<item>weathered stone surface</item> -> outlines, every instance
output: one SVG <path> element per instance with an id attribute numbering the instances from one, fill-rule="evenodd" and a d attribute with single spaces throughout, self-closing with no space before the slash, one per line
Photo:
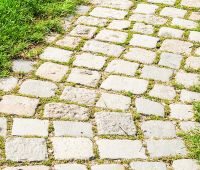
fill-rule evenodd
<path id="1" fill-rule="evenodd" d="M 108 26 L 109 29 L 124 30 L 129 28 L 131 23 L 129 22 L 131 21 L 125 20 L 113 20 Z"/>
<path id="2" fill-rule="evenodd" d="M 181 18 L 183 18 L 187 12 L 186 10 L 176 8 L 170 7 L 166 7 L 161 10 L 160 15 L 165 16 L 176 18 L 176 17 Z"/>
<path id="3" fill-rule="evenodd" d="M 69 170 L 67 169 L 72 170 L 87 170 L 86 166 L 85 165 L 77 164 L 73 163 L 75 164 L 59 164 L 54 166 L 54 169 L 57 170 Z"/>
<path id="4" fill-rule="evenodd" d="M 25 60 L 17 59 L 19 60 L 14 60 L 12 64 L 12 70 L 15 72 L 20 72 L 27 73 L 33 70 L 34 69 L 33 67 L 36 62 Z"/>
<path id="5" fill-rule="evenodd" d="M 47 47 L 44 51 L 40 56 L 41 59 L 48 60 L 56 61 L 61 62 L 68 62 L 70 60 L 72 53 L 71 51 L 61 49 L 52 47 Z"/>
<path id="6" fill-rule="evenodd" d="M 90 2 L 93 4 L 106 7 L 114 8 L 125 9 L 129 9 L 133 4 L 133 2 L 128 0 L 122 0 L 124 1 L 118 0 L 108 0 L 110 1 L 106 0 L 91 0 Z"/>
<path id="7" fill-rule="evenodd" d="M 148 81 L 140 79 L 124 77 L 120 76 L 111 75 L 101 84 L 101 88 L 109 90 L 120 91 L 132 92 L 134 94 L 140 94 L 144 93 L 147 89 L 148 83 Z M 126 85 L 126 86 L 123 85 L 127 84 Z"/>
<path id="8" fill-rule="evenodd" d="M 57 45 L 65 47 L 76 48 L 79 44 L 81 40 L 81 38 L 77 37 L 67 36 L 69 35 L 66 36 L 62 39 L 58 40 L 56 43 Z"/>
<path id="9" fill-rule="evenodd" d="M 42 78 L 48 79 L 54 81 L 58 82 L 61 81 L 64 76 L 67 72 L 68 71 L 68 67 L 63 65 L 53 63 L 49 62 L 46 62 L 40 66 L 36 72 L 36 75 Z"/>
<path id="10" fill-rule="evenodd" d="M 199 170 L 200 168 L 200 167 L 196 160 L 190 159 L 181 159 L 177 160 L 174 160 L 172 166 L 174 170 L 184 170 L 188 169 L 193 170 Z"/>
<path id="11" fill-rule="evenodd" d="M 166 39 L 162 44 L 160 50 L 162 51 L 166 51 L 174 53 L 181 54 L 189 55 L 191 51 L 191 46 L 192 48 L 193 44 L 189 42 L 177 40 L 170 39 Z M 176 45 L 179 44 L 179 46 Z"/>
<path id="12" fill-rule="evenodd" d="M 176 1 L 177 0 L 148 0 L 148 2 L 157 3 L 161 3 L 169 5 L 174 5 Z"/>
<path id="13" fill-rule="evenodd" d="M 116 109 L 127 110 L 129 107 L 131 103 L 131 98 L 121 95 L 113 94 L 106 93 L 102 93 L 100 98 L 96 104 L 97 107 L 100 107 L 112 109 Z"/>
<path id="14" fill-rule="evenodd" d="M 46 81 L 34 80 L 29 79 L 25 80 L 22 84 L 20 88 L 19 93 L 23 94 L 28 95 L 39 97 L 50 97 L 55 96 L 55 92 L 57 89 L 58 88 L 56 84 L 52 83 L 53 82 Z"/>
<path id="15" fill-rule="evenodd" d="M 187 132 L 192 130 L 199 129 L 200 127 L 200 123 L 199 122 L 187 121 L 183 121 L 185 122 L 180 122 L 180 129 L 183 131 Z"/>
<path id="16" fill-rule="evenodd" d="M 173 118 L 184 120 L 187 119 L 192 119 L 194 115 L 193 111 L 193 107 L 192 105 L 178 104 L 171 104 L 170 107 L 171 112 L 170 113 L 170 117 Z"/>
<path id="17" fill-rule="evenodd" d="M 189 17 L 190 21 L 191 20 L 197 21 L 200 20 L 200 12 L 192 12 L 190 16 Z"/>
<path id="18" fill-rule="evenodd" d="M 55 136 L 73 136 L 77 137 L 75 136 L 84 137 L 91 137 L 89 138 L 93 137 L 92 126 L 92 124 L 90 123 L 84 122 L 80 122 L 64 121 L 54 121 L 53 124 L 54 128 L 54 132 Z"/>
<path id="19" fill-rule="evenodd" d="M 68 77 L 67 81 L 70 82 L 76 83 L 89 86 L 94 87 L 96 86 L 101 76 L 99 72 L 95 71 L 88 70 L 84 69 L 73 68 L 71 71 L 70 75 Z"/>
<path id="20" fill-rule="evenodd" d="M 164 116 L 164 106 L 161 104 L 157 102 L 152 101 L 144 98 L 137 98 L 135 101 L 136 108 L 138 113 L 141 113 L 145 115 L 151 115 L 160 116 Z"/>
<path id="21" fill-rule="evenodd" d="M 142 162 L 136 161 L 138 162 L 132 162 L 130 165 L 133 170 L 148 170 L 146 169 L 151 170 L 167 170 L 166 164 L 163 162 Z"/>
<path id="22" fill-rule="evenodd" d="M 168 86 L 163 85 L 155 84 L 153 88 L 149 93 L 150 96 L 156 97 L 158 98 L 171 100 L 175 98 L 174 97 L 176 96 L 176 90 L 175 92 L 174 87 Z"/>
<path id="23" fill-rule="evenodd" d="M 99 112 L 95 113 L 95 118 L 97 126 L 98 134 L 103 135 L 109 134 L 112 135 L 135 135 L 136 133 L 136 129 L 135 125 L 133 121 L 132 115 L 128 113 L 112 112 Z"/>
<path id="24" fill-rule="evenodd" d="M 64 118 L 73 119 L 84 120 L 88 119 L 88 109 L 86 108 L 71 104 L 55 103 L 49 103 L 45 105 L 44 110 L 44 117 L 51 118 Z"/>
<path id="25" fill-rule="evenodd" d="M 54 155 L 55 159 L 60 160 L 80 159 L 86 160 L 84 159 L 91 159 L 89 158 L 93 157 L 93 145 L 91 140 L 86 138 L 75 138 L 57 137 L 52 137 L 51 140 L 53 145 Z"/>
<path id="26" fill-rule="evenodd" d="M 9 77 L 7 78 L 0 78 L 0 90 L 7 92 L 12 90 L 17 86 L 18 80 L 18 79 L 13 77 Z"/>
<path id="27" fill-rule="evenodd" d="M 141 77 L 144 78 L 156 80 L 164 82 L 168 82 L 173 73 L 173 70 L 164 68 L 157 67 L 155 66 L 151 66 L 145 65 L 142 70 L 142 72 Z"/>
<path id="28" fill-rule="evenodd" d="M 84 15 L 88 13 L 87 12 L 90 10 L 90 6 L 83 5 L 79 5 L 77 8 L 76 13 L 80 15 Z"/>
<path id="29" fill-rule="evenodd" d="M 39 100 L 37 99 L 30 98 L 18 96 L 10 95 L 5 95 L 7 96 L 3 96 L 2 100 L 0 102 L 0 112 L 2 113 L 9 114 L 13 114 L 27 116 L 33 116 L 37 107 Z"/>
<path id="30" fill-rule="evenodd" d="M 179 69 L 181 65 L 181 62 L 183 58 L 183 56 L 176 54 L 164 52 L 162 52 L 160 56 L 160 60 L 158 64 L 162 66 L 164 66 L 174 69 Z"/>
<path id="31" fill-rule="evenodd" d="M 177 26 L 188 29 L 193 29 L 198 27 L 198 24 L 196 22 L 184 19 L 178 18 L 174 18 L 172 21 L 172 25 Z"/>
<path id="32" fill-rule="evenodd" d="M 78 36 L 89 39 L 93 37 L 97 29 L 96 27 L 87 26 L 83 25 L 77 25 L 69 34 L 74 36 Z"/>
<path id="33" fill-rule="evenodd" d="M 142 123 L 141 128 L 143 131 L 146 138 L 171 138 L 176 137 L 176 131 L 175 124 L 174 124 L 170 121 L 165 121 L 153 120 L 149 120 L 151 121 L 146 121 Z"/>
<path id="34" fill-rule="evenodd" d="M 163 27 L 161 28 L 160 29 L 158 35 L 162 37 L 171 38 L 182 38 L 184 31 L 177 29 L 167 27 Z"/>
<path id="35" fill-rule="evenodd" d="M 200 8 L 200 1 L 198 0 L 182 0 L 181 3 L 181 5 L 185 6 L 190 7 Z"/>
<path id="36" fill-rule="evenodd" d="M 96 7 L 98 8 L 94 8 L 90 13 L 91 16 L 103 18 L 119 19 L 124 19 L 124 18 L 127 14 L 127 12 L 125 11 L 119 10 L 108 8 Z"/>
<path id="37" fill-rule="evenodd" d="M 147 149 L 149 153 L 151 158 L 154 158 L 167 157 L 180 155 L 184 156 L 188 153 L 187 152 L 184 142 L 180 139 L 164 140 L 156 140 L 150 139 L 152 140 L 147 140 Z"/>
<path id="38" fill-rule="evenodd" d="M 50 168 L 46 166 L 40 165 L 37 165 L 33 166 L 27 166 L 13 167 L 9 167 L 2 169 L 5 170 L 50 170 Z"/>
<path id="39" fill-rule="evenodd" d="M 49 34 L 45 37 L 45 41 L 48 43 L 52 43 L 61 35 L 57 33 L 51 33 Z"/>
<path id="40" fill-rule="evenodd" d="M 136 8 L 133 12 L 136 13 L 150 14 L 154 14 L 155 12 L 158 8 L 158 6 L 157 5 L 149 4 L 138 4 Z"/>
<path id="41" fill-rule="evenodd" d="M 141 141 L 137 140 L 115 140 L 101 139 L 96 142 L 98 146 L 100 157 L 102 159 L 107 159 L 105 158 L 112 159 L 125 159 L 142 158 L 142 159 L 146 158 L 144 146 L 143 148 Z"/>
<path id="42" fill-rule="evenodd" d="M 191 41 L 200 42 L 200 32 L 194 31 L 190 31 L 189 40 Z"/>
<path id="43" fill-rule="evenodd" d="M 154 27 L 152 25 L 148 25 L 143 23 L 135 23 L 133 27 L 133 31 L 144 34 L 152 34 L 154 31 Z"/>
<path id="44" fill-rule="evenodd" d="M 33 161 L 39 161 L 46 160 L 48 157 L 47 152 L 47 148 L 45 139 L 39 138 L 24 138 L 17 137 L 13 138 L 7 138 L 5 146 L 6 158 L 6 160 L 17 161 L 15 162 Z"/>
<path id="45" fill-rule="evenodd" d="M 188 57 L 186 60 L 185 68 L 186 67 L 187 68 L 191 68 L 196 70 L 200 68 L 200 57 Z"/>
<path id="46" fill-rule="evenodd" d="M 0 136 L 5 137 L 6 137 L 7 131 L 7 119 L 3 117 L 0 117 Z"/>
<path id="47" fill-rule="evenodd" d="M 74 23 L 79 24 L 81 24 L 95 26 L 101 26 L 102 27 L 106 25 L 107 23 L 107 19 L 97 18 L 89 16 L 80 16 L 76 22 Z"/>
<path id="48" fill-rule="evenodd" d="M 154 37 L 145 35 L 135 34 L 134 33 L 133 37 L 130 42 L 130 45 L 143 47 L 150 48 L 155 48 L 157 43 L 159 40 L 159 38 Z"/>
<path id="49" fill-rule="evenodd" d="M 106 58 L 101 56 L 94 55 L 89 53 L 83 53 L 81 54 L 76 56 L 76 58 L 74 62 L 73 61 L 73 65 L 83 67 L 81 66 L 86 67 L 99 70 L 103 67 L 106 60 Z"/>
<path id="50" fill-rule="evenodd" d="M 137 61 L 145 64 L 149 64 L 153 63 L 154 60 L 156 56 L 156 53 L 152 51 L 140 48 L 132 48 L 123 56 L 126 58 L 130 60 Z"/>
<path id="51" fill-rule="evenodd" d="M 108 65 L 105 71 L 108 72 L 115 73 L 119 73 L 129 75 L 134 76 L 135 73 L 139 66 L 139 64 L 137 63 L 130 62 L 118 59 L 116 60 L 112 60 Z"/>
<path id="52" fill-rule="evenodd" d="M 17 136 L 40 136 L 47 137 L 48 135 L 48 120 L 31 119 L 19 118 L 14 118 L 13 121 L 12 131 L 12 135 Z"/>
<path id="53" fill-rule="evenodd" d="M 200 101 L 200 93 L 190 91 L 186 90 L 182 90 L 180 96 L 180 100 L 185 102 L 189 102 Z"/>
<path id="54" fill-rule="evenodd" d="M 177 73 L 175 78 L 177 83 L 180 84 L 181 84 L 188 88 L 192 86 L 199 85 L 200 83 L 199 79 L 200 77 L 198 74 L 189 73 L 181 72 L 181 71 Z"/>
<path id="55" fill-rule="evenodd" d="M 117 164 L 103 164 L 99 165 L 93 165 L 91 168 L 91 170 L 125 170 L 125 167 L 123 165 Z"/>
<path id="56" fill-rule="evenodd" d="M 107 43 L 94 40 L 89 40 L 91 41 L 87 41 L 82 49 L 82 50 L 87 51 L 88 51 L 94 52 L 101 53 L 112 56 L 119 57 L 124 50 L 124 47 L 117 45 Z"/>
<path id="57" fill-rule="evenodd" d="M 128 34 L 124 32 L 110 30 L 104 29 L 100 31 L 97 35 L 95 39 L 104 41 L 113 42 L 120 43 L 124 43 L 126 40 L 128 36 Z"/>
<path id="58" fill-rule="evenodd" d="M 82 88 L 79 88 L 67 86 L 64 90 L 61 96 L 61 99 L 67 100 L 80 103 L 81 104 L 85 104 L 90 105 L 94 104 L 95 100 L 97 96 L 97 94 L 95 90 L 86 89 Z"/>
<path id="59" fill-rule="evenodd" d="M 162 25 L 166 23 L 167 22 L 167 18 L 166 20 L 165 18 L 154 15 L 137 14 L 136 14 L 133 14 L 129 19 L 129 20 L 139 22 L 143 22 L 148 24 L 157 25 Z"/>

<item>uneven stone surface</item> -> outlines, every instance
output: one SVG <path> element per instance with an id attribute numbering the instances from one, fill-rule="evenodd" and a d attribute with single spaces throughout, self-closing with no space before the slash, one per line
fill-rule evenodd
<path id="1" fill-rule="evenodd" d="M 116 140 L 100 139 L 102 140 L 98 140 L 97 143 L 99 151 L 100 157 L 102 159 L 108 158 L 109 159 L 125 159 L 142 158 L 146 158 L 145 151 L 143 147 L 141 142 L 137 140 Z"/>
<path id="2" fill-rule="evenodd" d="M 5 149 L 6 153 L 6 160 L 9 160 L 17 162 L 20 161 L 20 162 L 29 161 L 39 161 L 46 160 L 48 157 L 47 152 L 47 148 L 45 139 L 39 138 L 21 138 L 17 137 L 15 138 L 7 138 L 6 141 Z"/>
<path id="3" fill-rule="evenodd" d="M 93 155 L 93 150 L 92 141 L 86 138 L 75 138 L 57 137 L 52 137 L 51 140 L 53 145 L 54 155 L 56 160 L 62 160 L 79 159 L 88 159 L 92 157 Z"/>
<path id="4" fill-rule="evenodd" d="M 5 95 L 7 96 L 3 96 L 2 100 L 0 102 L 0 112 L 2 113 L 9 114 L 13 114 L 27 116 L 33 116 L 37 107 L 39 100 L 37 99 L 30 98 L 18 96 L 10 95 Z"/>
<path id="5" fill-rule="evenodd" d="M 179 133 L 187 133 L 200 127 L 197 110 L 193 105 L 200 100 L 199 84 L 200 52 L 200 33 L 198 28 L 200 19 L 200 0 L 89 0 L 88 2 L 77 6 L 74 13 L 62 18 L 61 25 L 64 31 L 60 34 L 52 30 L 44 38 L 44 42 L 37 46 L 32 45 L 23 53 L 13 57 L 9 77 L 0 77 L 0 169 L 14 170 L 126 170 L 200 170 L 195 160 L 191 159 L 187 142 Z"/>
<path id="6" fill-rule="evenodd" d="M 56 83 L 55 85 L 54 83 L 47 81 L 33 80 L 29 79 L 29 80 L 24 81 L 21 86 L 19 92 L 20 93 L 25 95 L 29 95 L 39 97 L 50 97 L 55 96 L 55 92 L 57 89 Z"/>
<path id="7" fill-rule="evenodd" d="M 45 105 L 44 110 L 44 117 L 51 118 L 64 118 L 73 119 L 84 120 L 88 118 L 88 109 L 80 106 L 71 104 L 57 103 L 49 103 Z"/>
<path id="8" fill-rule="evenodd" d="M 108 134 L 115 135 L 113 134 L 124 135 L 135 135 L 136 131 L 136 128 L 133 121 L 131 114 L 115 112 L 97 112 L 99 113 L 95 113 L 95 118 L 97 126 L 98 134 Z"/>

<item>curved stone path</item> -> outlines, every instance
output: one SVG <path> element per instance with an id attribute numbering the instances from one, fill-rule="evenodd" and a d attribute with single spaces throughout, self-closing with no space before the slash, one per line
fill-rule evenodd
<path id="1" fill-rule="evenodd" d="M 1 100 L 0 105 L 1 116 L 0 120 L 1 150 L 1 170 L 88 170 L 190 170 L 199 170 L 200 168 L 195 160 L 190 159 L 184 142 L 177 134 L 182 131 L 188 131 L 200 126 L 195 120 L 192 104 L 195 101 L 200 101 L 200 93 L 195 91 L 199 85 L 200 55 L 200 35 L 198 22 L 200 18 L 200 0 L 146 0 L 141 1 L 121 0 L 91 0 L 91 5 L 79 7 L 76 17 L 69 17 L 63 22 L 67 33 L 63 36 L 55 34 L 47 37 L 47 46 L 36 61 L 13 60 L 13 76 L 5 79 L 0 79 Z"/>

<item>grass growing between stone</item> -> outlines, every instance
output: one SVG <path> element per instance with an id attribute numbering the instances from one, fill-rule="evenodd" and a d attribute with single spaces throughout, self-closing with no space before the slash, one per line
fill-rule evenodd
<path id="1" fill-rule="evenodd" d="M 10 68 L 10 61 L 12 58 L 16 58 L 23 55 L 22 53 L 23 51 L 43 42 L 45 35 L 51 32 L 62 32 L 61 21 L 60 23 L 60 18 L 69 15 L 67 14 L 72 14 L 75 10 L 77 5 L 83 2 L 83 0 L 19 0 L 1 0 L 0 3 L 0 64 L 0 77 L 8 76 Z"/>

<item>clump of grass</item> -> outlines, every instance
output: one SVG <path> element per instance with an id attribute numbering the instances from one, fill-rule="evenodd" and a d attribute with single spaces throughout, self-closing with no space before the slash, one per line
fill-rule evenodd
<path id="1" fill-rule="evenodd" d="M 63 17 L 74 12 L 77 5 L 83 2 L 83 0 L 1 0 L 0 3 L 0 64 L 0 78 L 9 74 L 10 66 L 10 60 L 17 57 L 21 54 L 23 50 L 27 49 L 31 46 L 33 46 L 40 43 L 44 41 L 44 36 L 50 32 L 62 32 L 62 29 L 60 21 L 60 17 Z"/>
<path id="2" fill-rule="evenodd" d="M 194 102 L 194 109 L 195 113 L 194 118 L 195 116 L 195 121 L 200 122 L 200 102 L 196 102 L 195 104 Z"/>

